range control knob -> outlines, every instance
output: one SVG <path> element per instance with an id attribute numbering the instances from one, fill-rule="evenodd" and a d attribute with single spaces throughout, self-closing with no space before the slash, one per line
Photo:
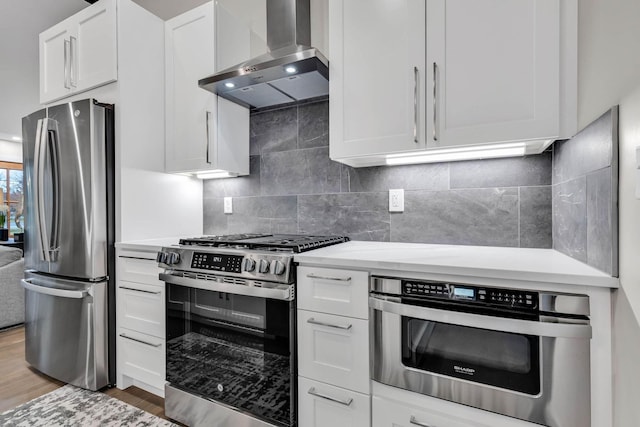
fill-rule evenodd
<path id="1" fill-rule="evenodd" d="M 167 254 L 167 257 L 166 264 L 170 265 L 174 265 L 179 263 L 180 259 L 180 255 L 178 253 L 174 252 L 171 252 Z"/>
<path id="2" fill-rule="evenodd" d="M 161 251 L 157 253 L 156 261 L 159 263 L 166 263 L 167 259 L 167 253 L 162 251 Z"/>
<path id="3" fill-rule="evenodd" d="M 273 260 L 272 262 L 271 260 L 270 270 L 272 274 L 278 275 L 282 275 L 285 271 L 285 266 L 281 261 L 277 260 Z"/>
<path id="4" fill-rule="evenodd" d="M 258 269 L 259 273 L 267 273 L 269 272 L 269 268 L 270 266 L 268 261 L 264 259 L 260 259 Z"/>
<path id="5" fill-rule="evenodd" d="M 251 272 L 255 270 L 256 262 L 252 259 L 248 258 L 244 258 L 242 261 L 242 270 L 244 271 Z"/>

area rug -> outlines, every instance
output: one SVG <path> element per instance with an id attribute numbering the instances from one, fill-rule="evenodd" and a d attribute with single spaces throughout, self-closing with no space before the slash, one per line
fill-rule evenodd
<path id="1" fill-rule="evenodd" d="M 15 427 L 55 427 L 59 426 L 70 427 L 80 426 L 85 427 L 129 426 L 134 427 L 168 427 L 176 425 L 100 392 L 94 392 L 67 385 L 54 391 L 39 397 L 13 409 L 0 414 L 0 426 Z"/>

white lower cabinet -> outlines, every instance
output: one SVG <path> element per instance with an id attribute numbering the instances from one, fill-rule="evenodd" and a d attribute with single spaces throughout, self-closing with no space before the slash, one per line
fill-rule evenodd
<path id="1" fill-rule="evenodd" d="M 364 393 L 369 393 L 368 321 L 364 320 L 302 310 L 298 310 L 299 352 L 299 374 L 305 377 L 317 379 L 338 386 Z"/>
<path id="2" fill-rule="evenodd" d="M 165 292 L 164 283 L 157 278 L 161 271 L 155 259 L 158 248 L 151 248 L 147 251 L 118 248 L 117 253 L 116 279 L 117 283 L 116 295 L 117 313 L 117 388 L 124 389 L 133 385 L 162 397 L 164 392 L 166 362 L 165 343 L 166 332 L 165 321 Z"/>
<path id="3" fill-rule="evenodd" d="M 163 389 L 165 380 L 165 340 L 160 338 L 119 327 L 117 345 L 120 356 L 119 372 L 118 377 L 123 377 L 125 384 L 140 386 L 140 382 L 157 389 Z M 118 382 L 118 388 L 126 388 L 121 386 L 120 382 Z M 148 389 L 144 386 L 140 388 Z"/>
<path id="4" fill-rule="evenodd" d="M 375 427 L 494 427 L 483 423 L 473 422 L 469 421 L 457 420 L 450 414 L 434 412 L 373 396 L 372 401 L 373 412 L 372 416 L 373 420 L 372 426 Z"/>
<path id="5" fill-rule="evenodd" d="M 297 269 L 298 281 L 297 285 L 298 395 L 298 424 L 303 427 L 367 427 L 371 425 L 369 353 L 368 298 L 369 272 L 310 266 L 302 266 Z"/>
<path id="6" fill-rule="evenodd" d="M 305 427 L 370 427 L 370 395 L 355 392 L 305 378 L 299 377 L 298 387 L 299 425 Z"/>

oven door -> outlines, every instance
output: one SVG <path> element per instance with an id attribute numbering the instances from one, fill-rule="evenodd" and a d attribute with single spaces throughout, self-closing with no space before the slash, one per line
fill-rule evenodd
<path id="1" fill-rule="evenodd" d="M 195 287 L 175 284 L 169 279 L 166 284 L 167 306 L 167 381 L 175 388 L 211 400 L 279 426 L 290 426 L 294 424 L 295 371 L 294 358 L 294 319 L 295 309 L 293 301 L 207 289 L 206 283 Z M 247 285 L 226 285 L 226 289 L 242 291 Z"/>
<path id="2" fill-rule="evenodd" d="M 571 324 L 541 322 L 475 314 L 404 304 L 397 298 L 372 295 L 369 301 L 371 311 L 372 365 L 372 379 L 385 384 L 553 427 L 577 427 L 590 425 L 590 348 L 591 326 L 582 324 Z"/>

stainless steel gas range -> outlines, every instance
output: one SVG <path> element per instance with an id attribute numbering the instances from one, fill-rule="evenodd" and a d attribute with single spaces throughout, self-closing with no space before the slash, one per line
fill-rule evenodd
<path id="1" fill-rule="evenodd" d="M 296 381 L 295 266 L 293 262 L 293 254 L 348 241 L 347 237 L 287 235 L 239 234 L 181 239 L 178 247 L 165 247 L 158 254 L 158 261 L 165 270 L 159 277 L 166 282 L 167 374 L 168 383 L 165 387 L 165 412 L 167 416 L 190 426 L 247 427 L 296 427 Z"/>

